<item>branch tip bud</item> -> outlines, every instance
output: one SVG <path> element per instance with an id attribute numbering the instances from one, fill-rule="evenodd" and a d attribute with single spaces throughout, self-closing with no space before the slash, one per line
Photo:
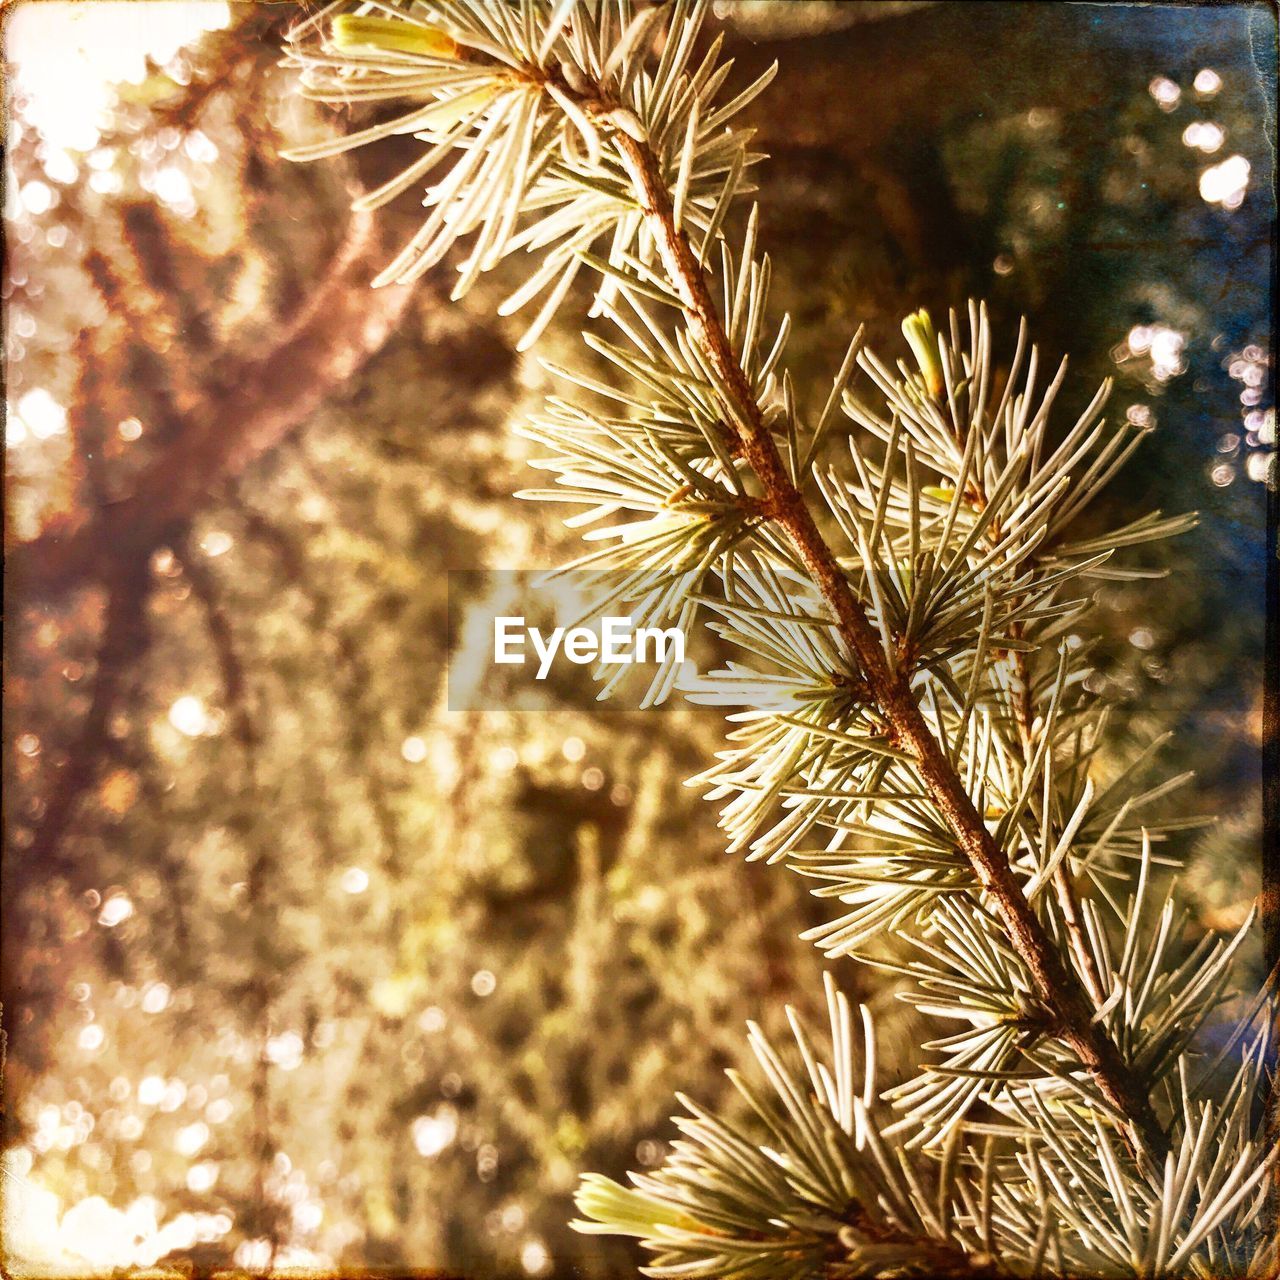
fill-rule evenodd
<path id="1" fill-rule="evenodd" d="M 329 38 L 336 49 L 343 52 L 366 48 L 389 52 L 452 59 L 458 52 L 458 43 L 444 31 L 394 19 L 348 15 L 341 15 L 333 19 Z"/>
<path id="2" fill-rule="evenodd" d="M 926 310 L 920 309 L 902 321 L 902 331 L 917 361 L 929 395 L 936 398 L 942 394 L 944 385 L 938 340 L 931 318 Z"/>

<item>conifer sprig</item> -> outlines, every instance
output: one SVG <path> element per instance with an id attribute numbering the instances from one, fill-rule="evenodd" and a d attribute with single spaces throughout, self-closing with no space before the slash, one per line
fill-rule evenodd
<path id="1" fill-rule="evenodd" d="M 396 102 L 396 119 L 291 152 L 310 159 L 406 132 L 423 142 L 422 156 L 359 205 L 369 209 L 415 186 L 424 190 L 425 222 L 379 280 L 413 280 L 461 246 L 457 296 L 498 263 L 524 249 L 534 266 L 502 311 L 539 305 L 522 345 L 535 342 L 585 270 L 595 281 L 588 345 L 615 368 L 610 383 L 582 370 L 555 370 L 574 388 L 526 426 L 556 483 L 523 496 L 573 503 L 596 548 L 576 563 L 610 572 L 601 604 L 622 604 L 646 622 L 706 620 L 742 650 L 742 660 L 687 683 L 691 697 L 740 709 L 721 760 L 696 781 L 719 799 L 732 848 L 793 867 L 844 910 L 810 935 L 824 951 L 899 970 L 918 1008 L 962 1029 L 927 1045 L 917 1076 L 849 1114 L 850 1042 L 833 992 L 833 1059 L 822 1066 L 798 1028 L 799 1075 L 752 1033 L 776 1101 L 748 1096 L 766 1131 L 763 1140 L 696 1111 L 675 1158 L 631 1192 L 591 1179 L 580 1202 L 597 1229 L 641 1235 L 655 1254 L 655 1275 L 870 1275 L 933 1262 L 952 1270 L 1107 1267 L 1142 1275 L 1221 1272 L 1253 1237 L 1268 1162 L 1249 1123 L 1269 1036 L 1253 1029 L 1231 1087 L 1215 1100 L 1190 1087 L 1193 1036 L 1226 993 L 1236 939 L 1181 949 L 1175 905 L 1152 906 L 1153 847 L 1178 828 L 1149 809 L 1182 779 L 1143 784 L 1141 768 L 1103 784 L 1094 765 L 1107 711 L 1086 686 L 1091 579 L 1136 571 L 1112 564 L 1113 552 L 1183 531 L 1191 519 L 1150 513 L 1104 535 L 1075 537 L 1072 525 L 1139 445 L 1141 432 L 1104 423 L 1105 386 L 1065 434 L 1050 427 L 1065 364 L 1042 389 L 1038 353 L 1022 327 L 1008 374 L 998 376 L 987 312 L 974 304 L 939 333 L 923 311 L 903 322 L 912 360 L 890 369 L 856 337 L 816 413 L 783 365 L 789 322 L 768 317 L 770 267 L 753 208 L 739 242 L 725 229 L 756 157 L 736 118 L 772 75 L 729 95 L 719 39 L 703 40 L 705 3 L 371 0 L 332 5 L 294 29 L 290 50 L 304 92 L 322 101 Z M 681 674 L 667 663 L 647 698 L 666 698 Z M 914 959 L 883 951 L 886 930 L 909 938 Z M 852 423 L 844 459 L 830 445 L 841 413 Z M 883 1130 L 868 1119 L 875 1103 L 901 1113 Z M 912 1151 L 933 1159 L 938 1177 L 921 1180 Z M 1211 1150 L 1202 1136 L 1217 1123 L 1229 1142 Z"/>

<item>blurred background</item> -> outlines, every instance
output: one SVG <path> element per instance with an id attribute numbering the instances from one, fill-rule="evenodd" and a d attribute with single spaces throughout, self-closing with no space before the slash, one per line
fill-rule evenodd
<path id="1" fill-rule="evenodd" d="M 413 200 L 373 224 L 346 212 L 352 194 L 405 163 L 402 140 L 347 163 L 290 166 L 277 149 L 351 124 L 295 98 L 276 58 L 294 4 L 24 2 L 5 12 L 6 440 L 3 1249 L 10 1274 L 89 1275 L 130 1267 L 387 1270 L 483 1277 L 627 1275 L 638 1258 L 630 1245 L 568 1231 L 577 1174 L 655 1166 L 668 1150 L 673 1089 L 720 1102 L 746 1017 L 777 1024 L 783 1000 L 818 1005 L 821 961 L 796 935 L 826 911 L 794 876 L 724 855 L 713 808 L 681 785 L 715 750 L 721 723 L 698 708 L 448 712 L 445 699 L 447 570 L 549 566 L 576 544 L 551 509 L 510 500 L 531 476 L 510 426 L 549 386 L 492 308 L 513 280 L 505 273 L 453 306 L 442 271 L 411 293 L 365 286 L 413 224 Z M 715 6 L 743 79 L 777 57 L 780 77 L 751 110 L 769 161 L 757 176 L 779 307 L 793 311 L 792 374 L 820 400 L 857 322 L 892 356 L 902 314 L 986 297 L 1010 351 L 1022 312 L 1046 355 L 1074 359 L 1061 425 L 1104 375 L 1117 379 L 1111 412 L 1155 429 L 1098 519 L 1133 508 L 1200 509 L 1202 527 L 1170 550 L 1164 581 L 1102 585 L 1096 688 L 1116 700 L 1111 758 L 1173 727 L 1158 769 L 1199 771 L 1169 805 L 1220 820 L 1183 841 L 1195 932 L 1238 925 L 1258 891 L 1265 488 L 1275 438 L 1271 314 L 1276 28 L 1270 7 L 754 2 Z M 889 989 L 850 965 L 837 976 L 878 1012 L 889 1064 L 923 1039 Z M 568 306 L 540 353 L 582 359 Z M 1255 946 L 1242 975 L 1256 989 L 1262 962 Z"/>

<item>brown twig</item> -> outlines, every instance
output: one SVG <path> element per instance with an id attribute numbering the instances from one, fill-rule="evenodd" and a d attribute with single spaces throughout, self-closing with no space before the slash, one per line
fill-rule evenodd
<path id="1" fill-rule="evenodd" d="M 845 1230 L 837 1235 L 841 1252 L 834 1253 L 829 1264 L 829 1276 L 834 1280 L 847 1274 L 848 1249 L 860 1237 L 874 1244 L 906 1245 L 916 1251 L 916 1266 L 928 1269 L 928 1274 L 940 1280 L 1004 1280 L 1009 1274 L 992 1254 L 984 1253 L 971 1253 L 961 1246 L 931 1237 L 921 1237 L 877 1221 L 858 1200 L 853 1200 L 844 1208 L 841 1217 L 852 1231 L 853 1241 L 845 1240 Z"/>

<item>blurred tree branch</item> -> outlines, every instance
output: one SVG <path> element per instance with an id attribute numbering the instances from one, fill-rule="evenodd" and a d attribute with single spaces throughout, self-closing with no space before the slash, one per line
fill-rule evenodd
<path id="1" fill-rule="evenodd" d="M 87 583 L 106 581 L 121 561 L 143 559 L 163 541 L 175 523 L 186 522 L 218 492 L 219 483 L 240 473 L 253 460 L 272 449 L 332 395 L 382 346 L 406 306 L 410 291 L 397 287 L 371 292 L 366 284 L 387 250 L 370 216 L 354 215 L 342 245 L 320 281 L 268 352 L 219 378 L 226 390 L 221 397 L 204 400 L 187 415 L 171 441 L 138 477 L 131 492 L 116 501 L 92 505 L 8 550 L 10 578 L 27 600 L 57 596 Z"/>
<path id="2" fill-rule="evenodd" d="M 277 60 L 277 38 L 297 16 L 298 5 L 287 0 L 261 0 L 257 3 L 236 6 L 241 12 L 237 20 L 222 30 L 207 34 L 202 44 L 201 64 L 191 85 L 173 99 L 156 105 L 150 113 L 157 124 L 189 129 L 197 125 L 209 104 L 221 94 L 254 83 L 264 71 Z"/>
<path id="3" fill-rule="evenodd" d="M 151 584 L 148 561 L 121 560 L 107 587 L 108 594 L 96 660 L 96 674 L 90 706 L 70 751 L 67 764 L 59 773 L 23 863 L 47 873 L 51 870 L 68 872 L 75 863 L 59 853 L 59 845 L 72 820 L 79 798 L 95 781 L 101 765 L 108 757 L 110 718 L 147 643 L 146 604 Z"/>
<path id="4" fill-rule="evenodd" d="M 406 857 L 382 771 L 370 756 L 372 742 L 371 725 L 377 722 L 377 705 L 370 692 L 373 683 L 369 666 L 358 644 L 338 620 L 334 599 L 319 586 L 323 576 L 308 570 L 302 547 L 283 529 L 273 523 L 261 512 L 238 500 L 235 507 L 247 526 L 277 559 L 286 579 L 302 589 L 315 635 L 332 642 L 335 669 L 346 703 L 354 713 L 345 728 L 344 743 L 353 776 L 360 776 L 374 824 L 390 867 L 402 871 Z"/>

